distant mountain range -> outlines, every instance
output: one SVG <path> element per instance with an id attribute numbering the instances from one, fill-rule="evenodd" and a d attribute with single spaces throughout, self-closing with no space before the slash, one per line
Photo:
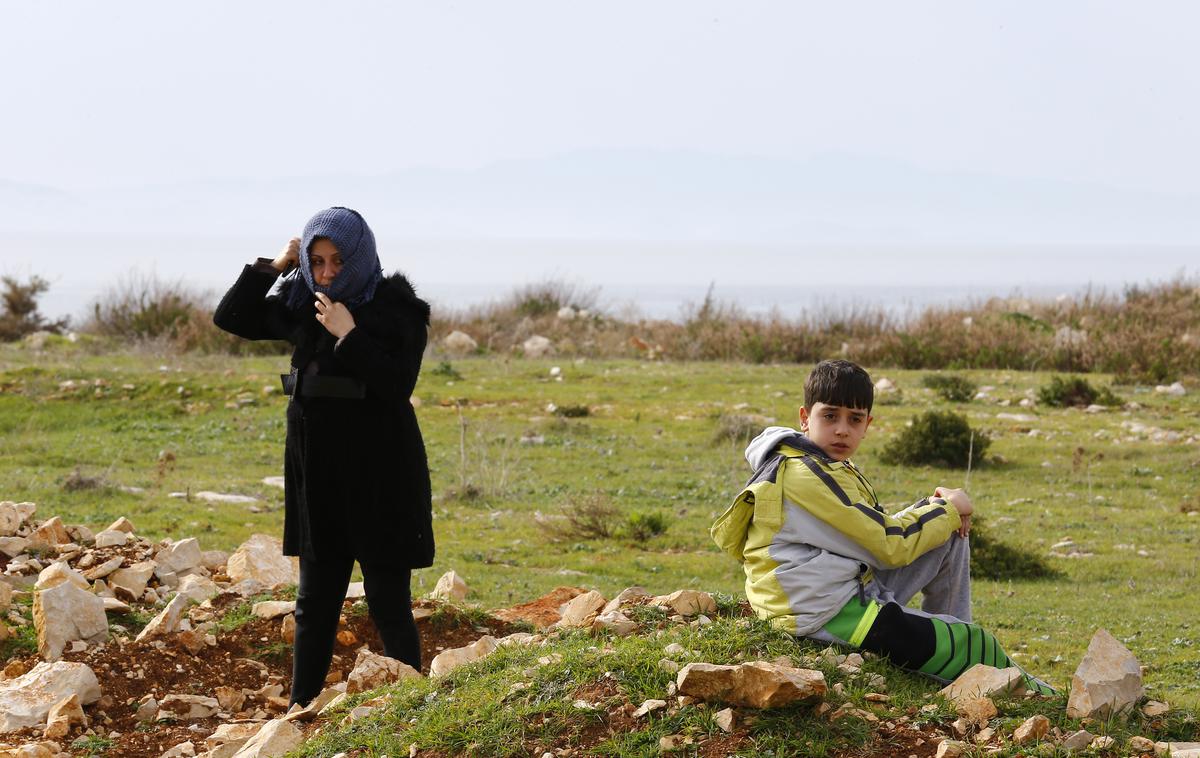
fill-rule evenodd
<path id="1" fill-rule="evenodd" d="M 272 234 L 279 229 L 296 229 L 317 208 L 338 204 L 359 208 L 382 236 L 418 238 L 540 238 L 801 244 L 943 244 L 1113 243 L 1190 244 L 1200 242 L 1199 195 L 1164 194 L 1050 180 L 927 170 L 891 159 L 831 154 L 800 161 L 655 150 L 589 150 L 536 159 L 502 161 L 474 170 L 415 168 L 372 176 L 338 175 L 196 181 L 150 186 L 74 191 L 0 181 L 0 232 L 226 235 Z"/>

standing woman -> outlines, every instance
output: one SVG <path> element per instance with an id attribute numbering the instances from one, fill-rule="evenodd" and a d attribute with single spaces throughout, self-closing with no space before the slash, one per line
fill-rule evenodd
<path id="1" fill-rule="evenodd" d="M 213 318 L 219 328 L 247 339 L 282 339 L 292 343 L 291 373 L 282 379 L 288 396 L 285 454 L 285 513 L 283 553 L 300 559 L 291 702 L 306 704 L 322 689 L 331 661 L 339 617 L 355 559 L 361 565 L 369 610 L 389 656 L 421 669 L 420 641 L 411 610 L 411 569 L 431 566 L 434 554 L 429 471 L 422 437 L 411 401 L 426 344 L 430 309 L 402 274 L 383 275 L 372 231 L 358 212 L 337 206 L 318 212 L 274 260 L 262 258 L 245 268 L 218 306 Z M 299 268 L 284 278 L 277 293 L 268 294 L 278 275 Z"/>

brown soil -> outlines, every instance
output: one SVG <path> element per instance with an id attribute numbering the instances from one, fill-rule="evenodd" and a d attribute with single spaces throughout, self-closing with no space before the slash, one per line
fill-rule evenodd
<path id="1" fill-rule="evenodd" d="M 281 620 L 253 619 L 233 631 L 217 634 L 217 646 L 204 646 L 197 655 L 187 651 L 179 634 L 142 642 L 110 640 L 103 648 L 93 647 L 78 653 L 64 652 L 63 660 L 87 663 L 97 675 L 103 695 L 100 701 L 84 708 L 92 727 L 120 733 L 105 754 L 125 758 L 156 758 L 173 746 L 190 739 L 201 753 L 204 739 L 221 723 L 242 719 L 275 717 L 285 711 L 290 688 L 292 659 L 291 646 L 281 640 Z M 168 694 L 188 694 L 214 697 L 218 686 L 257 691 L 231 719 L 212 718 L 193 721 L 141 723 L 135 718 L 140 699 L 149 694 L 160 700 Z M 436 609 L 434 615 L 416 621 L 421 635 L 423 669 L 427 674 L 429 664 L 438 652 L 471 643 L 487 633 L 497 637 L 519 630 L 509 623 L 493 618 L 484 626 L 476 626 L 471 619 L 451 607 L 439 607 L 430 601 L 418 601 L 414 607 Z M 340 682 L 352 669 L 357 650 L 365 644 L 374 652 L 383 653 L 377 630 L 362 606 L 354 606 L 347 600 L 339 632 L 350 632 L 354 639 L 344 638 L 336 644 L 331 673 Z M 3 735 L 0 743 L 17 745 L 42 739 L 38 729 Z M 237 597 L 221 596 L 213 600 L 215 618 L 219 618 L 241 600 Z M 58 741 L 64 748 L 87 731 L 76 726 L 68 737 Z M 35 655 L 19 660 L 27 671 L 41 660 Z M 271 685 L 279 685 L 281 699 L 270 701 Z M 88 751 L 72 749 L 72 754 L 87 755 Z"/>

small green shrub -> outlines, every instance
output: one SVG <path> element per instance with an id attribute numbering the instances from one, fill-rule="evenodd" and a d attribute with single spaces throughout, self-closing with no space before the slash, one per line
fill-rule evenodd
<path id="1" fill-rule="evenodd" d="M 667 531 L 670 521 L 666 515 L 658 511 L 635 511 L 628 514 L 625 520 L 623 531 L 624 535 L 634 540 L 643 541 L 662 534 Z"/>
<path id="2" fill-rule="evenodd" d="M 883 449 L 881 457 L 884 462 L 895 465 L 936 465 L 954 468 L 967 468 L 969 458 L 972 465 L 978 465 L 991 441 L 983 432 L 972 430 L 965 416 L 951 411 L 929 411 L 914 418 L 911 425 L 905 428 Z"/>
<path id="3" fill-rule="evenodd" d="M 590 416 L 590 408 L 586 405 L 565 405 L 556 407 L 555 414 L 560 417 L 567 418 L 581 418 Z"/>
<path id="4" fill-rule="evenodd" d="M 434 376 L 438 376 L 455 381 L 461 381 L 463 378 L 462 374 L 448 361 L 441 361 L 438 365 L 431 369 L 429 373 Z"/>
<path id="5" fill-rule="evenodd" d="M 562 519 L 545 519 L 537 522 L 544 532 L 554 541 L 606 538 L 614 536 L 619 529 L 621 513 L 608 497 L 601 494 L 592 494 L 571 501 L 562 507 Z"/>
<path id="6" fill-rule="evenodd" d="M 976 384 L 963 376 L 954 374 L 927 374 L 922 379 L 922 385 L 927 388 L 935 390 L 940 396 L 951 402 L 969 402 L 975 396 L 977 389 Z"/>
<path id="7" fill-rule="evenodd" d="M 982 521 L 973 518 L 970 535 L 971 555 L 971 577 L 999 580 L 1055 578 L 1061 576 L 1061 572 L 1054 568 L 1040 555 L 1029 550 L 1009 545 L 996 539 Z"/>
<path id="8" fill-rule="evenodd" d="M 1082 377 L 1068 377 L 1054 376 L 1048 385 L 1039 388 L 1038 393 L 1039 401 L 1047 405 L 1058 407 L 1084 407 L 1095 404 L 1110 406 L 1120 405 L 1121 401 L 1108 387 L 1095 388 L 1088 380 Z"/>
<path id="9" fill-rule="evenodd" d="M 102 756 L 113 746 L 114 742 L 112 739 L 93 734 L 79 737 L 69 744 L 72 749 L 86 756 Z"/>
<path id="10" fill-rule="evenodd" d="M 724 442 L 736 442 L 745 444 L 762 432 L 766 425 L 765 419 L 757 415 L 734 414 L 721 414 L 717 420 L 717 427 L 714 432 L 713 437 L 714 444 Z"/>

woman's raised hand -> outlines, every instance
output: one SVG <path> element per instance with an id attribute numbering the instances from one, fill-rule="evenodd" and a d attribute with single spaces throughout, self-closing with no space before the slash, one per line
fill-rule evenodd
<path id="1" fill-rule="evenodd" d="M 275 259 L 272 263 L 273 268 L 282 273 L 299 263 L 300 238 L 293 237 Z"/>

